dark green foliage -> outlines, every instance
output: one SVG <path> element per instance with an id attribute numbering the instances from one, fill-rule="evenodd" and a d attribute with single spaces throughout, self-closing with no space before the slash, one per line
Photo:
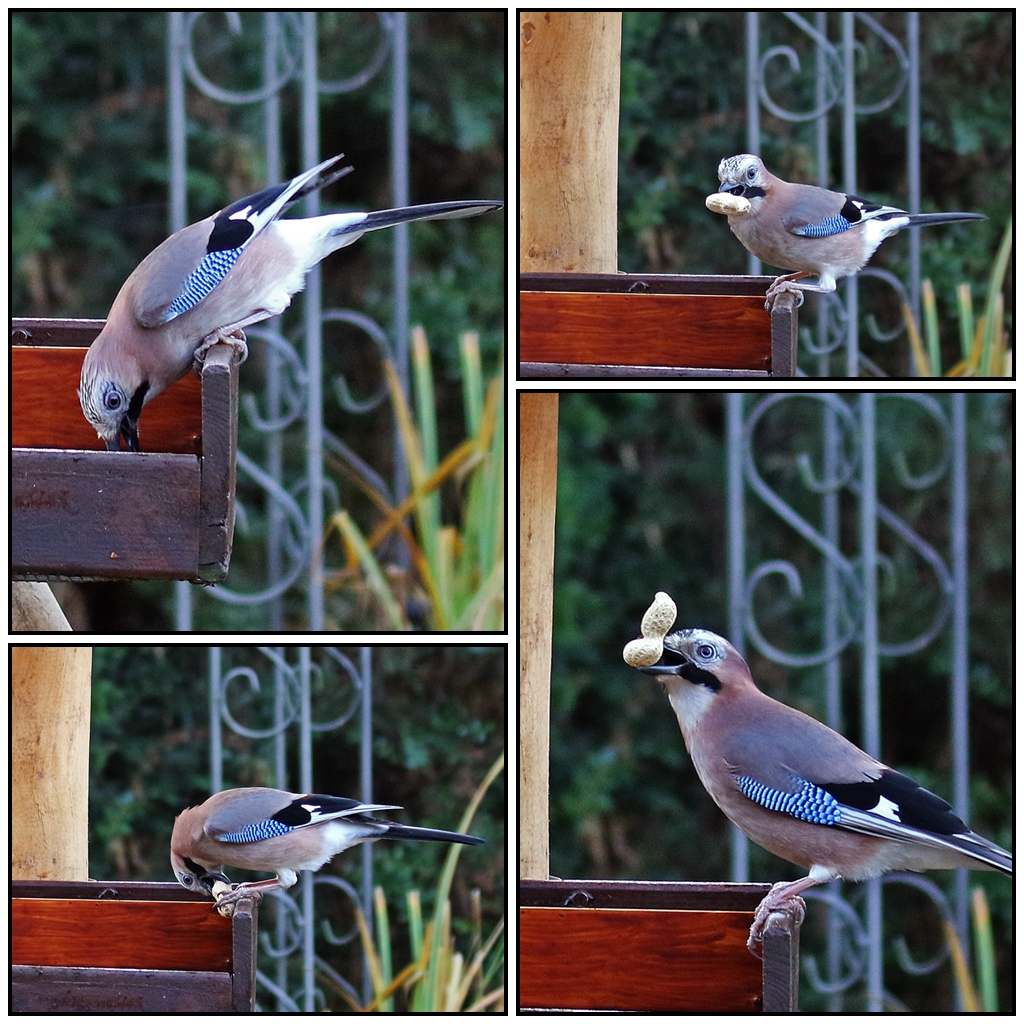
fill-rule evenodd
<path id="1" fill-rule="evenodd" d="M 668 591 L 679 607 L 677 626 L 702 626 L 727 634 L 725 402 L 721 393 L 566 393 L 561 397 L 552 685 L 551 872 L 557 877 L 724 880 L 730 872 L 730 826 L 697 779 L 661 687 L 624 664 L 621 653 L 657 589 Z M 971 826 L 1012 850 L 1013 734 L 1012 403 L 1007 394 L 971 393 L 967 403 Z M 949 622 L 934 641 L 914 656 L 881 659 L 882 758 L 950 799 Z M 789 559 L 800 573 L 805 594 L 794 598 L 779 577 L 766 578 L 756 590 L 757 620 L 770 641 L 789 651 L 809 652 L 820 648 L 822 571 L 820 555 L 776 518 L 748 489 L 745 524 L 748 570 L 766 559 Z M 919 477 L 942 463 L 935 421 L 904 400 L 877 396 L 878 496 L 948 561 L 948 475 L 919 494 L 897 485 L 894 468 L 901 453 L 908 470 Z M 821 478 L 820 403 L 802 397 L 770 409 L 754 430 L 756 463 L 766 483 L 818 529 L 821 522 L 820 500 L 803 488 L 797 455 L 807 452 L 814 477 Z M 905 641 L 920 632 L 936 610 L 935 577 L 881 526 L 880 631 L 883 642 Z M 764 659 L 747 643 L 752 672 L 763 691 L 820 719 L 826 716 L 822 668 L 787 669 Z M 908 934 L 919 959 L 936 951 L 937 920 L 904 885 L 885 888 L 893 933 Z M 971 880 L 989 892 L 999 956 L 1008 957 L 1012 932 L 1010 879 L 989 873 L 972 873 Z M 860 742 L 859 661 L 856 643 L 843 658 L 843 732 Z M 913 1007 L 950 1005 L 948 993 L 935 992 L 935 975 L 911 982 L 896 965 L 886 978 Z M 750 844 L 751 879 L 795 878 L 798 870 Z M 841 548 L 856 549 L 857 502 L 848 490 L 840 499 Z M 1013 965 L 1004 959 L 999 974 L 1008 985 Z M 763 394 L 746 397 L 748 412 Z M 948 875 L 929 875 L 945 888 Z"/>

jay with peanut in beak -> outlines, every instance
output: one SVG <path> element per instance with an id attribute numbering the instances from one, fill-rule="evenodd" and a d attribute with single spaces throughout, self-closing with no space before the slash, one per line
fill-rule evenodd
<path id="1" fill-rule="evenodd" d="M 855 274 L 864 267 L 883 240 L 905 227 L 987 219 L 983 214 L 957 212 L 916 214 L 815 186 L 787 182 L 770 173 L 757 155 L 742 154 L 721 160 L 718 170 L 720 190 L 707 198 L 706 205 L 716 212 L 727 213 L 730 228 L 747 250 L 764 263 L 793 272 L 776 278 L 766 294 L 766 308 L 771 309 L 775 298 L 787 290 L 796 294 L 801 305 L 804 291 L 827 293 L 835 291 L 837 279 Z M 818 277 L 816 285 L 801 280 L 810 275 Z"/>
<path id="2" fill-rule="evenodd" d="M 317 794 L 302 795 L 265 787 L 229 789 L 213 795 L 199 806 L 187 808 L 175 819 L 171 842 L 171 864 L 177 880 L 189 890 L 216 897 L 218 909 L 245 897 L 294 886 L 299 870 L 316 870 L 336 855 L 357 844 L 384 839 L 402 839 L 480 845 L 483 839 L 459 833 L 404 825 L 371 817 L 372 812 L 401 809 L 392 805 L 364 804 L 354 799 Z M 221 870 L 223 865 L 277 874 L 274 879 L 242 883 L 225 892 L 230 883 Z"/>
<path id="3" fill-rule="evenodd" d="M 799 711 L 775 701 L 757 689 L 745 661 L 730 643 L 708 630 L 688 629 L 666 635 L 660 659 L 650 665 L 626 658 L 644 673 L 655 675 L 664 686 L 698 776 L 715 803 L 755 844 L 809 871 L 803 879 L 775 884 L 757 909 L 747 946 L 754 952 L 770 914 L 777 909 L 792 909 L 801 921 L 805 910 L 799 894 L 809 887 L 839 878 L 860 882 L 891 871 L 966 868 L 996 870 L 1012 876 L 1012 855 L 974 832 L 951 811 L 950 805 L 906 776 L 882 764 L 831 729 Z"/>
<path id="4" fill-rule="evenodd" d="M 143 260 L 122 287 L 114 301 L 103 329 L 89 348 L 82 368 L 79 396 L 83 412 L 109 450 L 118 450 L 122 436 L 132 451 L 139 451 L 138 421 L 142 406 L 194 367 L 198 370 L 208 349 L 221 340 L 231 345 L 244 360 L 246 350 L 243 328 L 281 314 L 305 282 L 305 275 L 330 253 L 359 239 L 366 232 L 413 221 L 466 218 L 503 208 L 503 202 L 477 200 L 446 202 L 367 213 L 339 213 L 307 218 L 279 219 L 289 205 L 337 180 L 353 168 L 332 169 L 342 155 L 336 156 L 287 181 L 235 202 L 220 211 L 171 235 Z"/>

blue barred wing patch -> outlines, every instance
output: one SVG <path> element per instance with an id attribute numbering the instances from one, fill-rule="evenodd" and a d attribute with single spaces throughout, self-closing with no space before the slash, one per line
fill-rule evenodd
<path id="1" fill-rule="evenodd" d="M 803 820 L 824 825 L 836 825 L 842 822 L 841 806 L 831 794 L 817 786 L 804 780 L 799 790 L 791 793 L 778 790 L 762 784 L 747 776 L 737 777 L 738 785 L 742 793 L 754 802 L 765 808 L 782 812 Z"/>
<path id="2" fill-rule="evenodd" d="M 293 830 L 290 826 L 285 825 L 273 819 L 268 819 L 263 821 L 249 825 L 238 831 L 222 835 L 218 837 L 220 841 L 239 843 L 255 842 L 286 834 Z"/>
<path id="3" fill-rule="evenodd" d="M 809 224 L 793 232 L 806 237 L 826 237 L 844 232 L 852 226 L 850 221 L 842 215 L 834 215 L 814 224 Z"/>
<path id="4" fill-rule="evenodd" d="M 192 273 L 187 278 L 181 291 L 168 308 L 163 317 L 165 323 L 192 308 L 205 298 L 224 278 L 234 265 L 244 248 L 240 246 L 232 249 L 210 252 L 205 255 Z"/>

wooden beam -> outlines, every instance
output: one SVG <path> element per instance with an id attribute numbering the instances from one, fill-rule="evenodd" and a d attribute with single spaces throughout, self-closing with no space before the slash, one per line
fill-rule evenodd
<path id="1" fill-rule="evenodd" d="M 88 820 L 89 744 L 92 650 L 88 647 L 12 647 L 11 678 L 11 879 L 51 879 L 86 880 L 88 876 Z"/>
<path id="2" fill-rule="evenodd" d="M 771 367 L 771 321 L 761 296 L 744 296 L 579 292 L 519 292 L 520 361 L 547 363 L 616 364 L 627 366 L 681 366 L 768 371 Z"/>
<path id="3" fill-rule="evenodd" d="M 738 1013 L 759 1011 L 762 993 L 761 963 L 746 947 L 751 914 L 740 911 L 713 911 L 520 907 L 520 1006 L 532 1008 Z"/>
<path id="4" fill-rule="evenodd" d="M 548 821 L 551 632 L 553 599 L 553 570 L 557 448 L 558 394 L 522 392 L 519 399 L 519 645 L 520 657 L 519 686 L 519 778 L 520 878 L 547 879 L 549 848 Z"/>
<path id="5" fill-rule="evenodd" d="M 47 583 L 12 580 L 11 585 L 11 632 L 53 632 L 72 631 L 71 626 Z"/>
<path id="6" fill-rule="evenodd" d="M 77 394 L 82 365 L 88 349 L 51 346 L 36 348 L 16 345 L 11 347 L 11 446 L 15 448 L 55 448 L 105 451 L 105 446 L 82 413 Z M 144 451 L 202 454 L 202 394 L 199 380 L 191 372 L 146 405 L 140 421 L 140 439 Z"/>
<path id="7" fill-rule="evenodd" d="M 617 270 L 617 162 L 621 29 L 621 12 L 520 12 L 519 69 L 520 178 L 519 185 L 520 271 L 613 272 Z"/>

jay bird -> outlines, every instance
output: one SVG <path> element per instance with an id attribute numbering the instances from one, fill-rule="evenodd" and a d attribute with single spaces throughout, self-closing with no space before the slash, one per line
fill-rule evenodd
<path id="1" fill-rule="evenodd" d="M 218 908 L 254 894 L 293 886 L 301 870 L 316 870 L 339 853 L 355 845 L 380 839 L 405 839 L 479 845 L 485 840 L 460 833 L 404 825 L 374 818 L 370 813 L 401 808 L 391 805 L 364 804 L 354 799 L 317 794 L 302 795 L 270 788 L 254 787 L 231 789 L 217 793 L 198 806 L 186 808 L 175 820 L 171 841 L 171 865 L 178 882 L 192 891 L 214 896 L 230 882 L 220 869 L 225 864 L 248 870 L 275 872 L 276 878 L 239 884 L 216 900 Z"/>
<path id="2" fill-rule="evenodd" d="M 474 216 L 502 208 L 503 202 L 478 200 L 444 202 L 369 213 L 339 213 L 301 219 L 279 219 L 288 206 L 336 181 L 353 168 L 331 169 L 341 158 L 339 154 L 288 181 L 237 201 L 205 219 L 177 231 L 150 253 L 128 278 L 115 299 L 103 328 L 88 350 L 81 373 L 79 396 L 84 415 L 110 450 L 118 450 L 122 436 L 131 450 L 139 451 L 137 422 L 143 405 L 187 373 L 190 366 L 200 368 L 206 351 L 220 340 L 232 345 L 243 360 L 246 353 L 244 327 L 281 314 L 305 282 L 305 274 L 333 251 L 357 241 L 365 232 L 421 220 L 452 219 Z"/>
<path id="3" fill-rule="evenodd" d="M 784 291 L 796 292 L 801 305 L 804 291 L 827 293 L 835 291 L 837 278 L 853 275 L 862 269 L 884 239 L 908 226 L 988 219 L 982 214 L 960 212 L 916 214 L 814 186 L 787 182 L 770 173 L 757 155 L 742 154 L 721 160 L 718 168 L 719 192 L 747 200 L 749 208 L 728 215 L 729 227 L 749 252 L 765 263 L 794 272 L 777 277 L 766 294 L 766 309 L 770 309 L 775 298 Z M 809 284 L 799 279 L 816 274 L 818 284 Z"/>
<path id="4" fill-rule="evenodd" d="M 753 951 L 771 912 L 786 906 L 802 920 L 804 908 L 798 894 L 809 887 L 839 878 L 856 881 L 877 877 L 889 871 L 964 868 L 999 871 L 1012 875 L 1012 855 L 974 832 L 951 811 L 950 805 L 906 776 L 881 763 L 820 722 L 763 694 L 754 684 L 748 666 L 736 649 L 722 637 L 703 629 L 687 629 L 666 635 L 660 659 L 653 665 L 632 662 L 642 671 L 656 676 L 664 686 L 698 776 L 715 803 L 751 840 L 778 856 L 808 870 L 806 878 L 775 884 L 757 910 L 747 946 Z"/>

